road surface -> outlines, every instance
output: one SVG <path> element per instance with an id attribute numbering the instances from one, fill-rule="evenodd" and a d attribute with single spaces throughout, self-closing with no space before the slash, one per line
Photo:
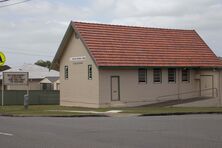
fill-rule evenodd
<path id="1" fill-rule="evenodd" d="M 222 148 L 222 115 L 186 115 L 184 116 L 175 116 L 141 117 L 97 117 L 75 118 L 69 118 L 27 117 L 0 117 L 0 147 L 3 148 L 149 148 L 147 147 L 154 148 Z"/>

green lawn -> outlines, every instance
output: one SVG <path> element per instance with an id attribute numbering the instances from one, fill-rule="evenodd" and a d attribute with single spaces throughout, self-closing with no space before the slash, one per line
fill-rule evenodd
<path id="1" fill-rule="evenodd" d="M 124 111 L 121 113 L 136 114 L 146 114 L 150 115 L 161 114 L 172 114 L 177 113 L 175 114 L 182 113 L 222 113 L 222 107 L 140 107 L 120 108 L 106 108 L 94 109 L 90 108 L 70 107 L 66 107 L 55 105 L 30 105 L 28 110 L 25 110 L 23 106 L 8 106 L 0 107 L 0 115 L 4 115 L 23 116 L 68 116 L 66 117 L 73 116 L 86 116 L 97 115 L 99 114 L 89 113 L 83 113 L 67 112 L 63 112 L 64 110 L 67 111 L 90 111 L 103 112 L 111 110 L 120 110 Z"/>
<path id="2" fill-rule="evenodd" d="M 83 113 L 65 112 L 60 112 L 61 110 L 82 111 L 93 111 L 91 110 L 100 111 L 106 111 L 106 109 L 93 109 L 87 108 L 69 107 L 64 107 L 56 105 L 30 105 L 28 109 L 26 111 L 23 106 L 6 106 L 0 107 L 0 115 L 6 115 L 23 116 L 79 116 L 94 115 L 90 113 Z M 52 111 L 54 110 L 59 110 L 57 111 Z"/>

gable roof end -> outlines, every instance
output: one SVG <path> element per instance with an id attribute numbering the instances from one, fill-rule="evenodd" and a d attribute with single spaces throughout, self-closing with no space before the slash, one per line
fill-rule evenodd
<path id="1" fill-rule="evenodd" d="M 68 29 L 67 29 L 65 34 L 62 40 L 56 53 L 52 62 L 52 64 L 50 68 L 51 69 L 58 70 L 59 72 L 59 65 L 61 57 L 68 42 L 72 34 L 73 30 L 72 26 L 72 22 L 71 22 L 68 27 Z"/>

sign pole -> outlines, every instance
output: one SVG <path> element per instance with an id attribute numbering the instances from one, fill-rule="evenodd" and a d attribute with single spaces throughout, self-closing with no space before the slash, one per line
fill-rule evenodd
<path id="1" fill-rule="evenodd" d="M 27 95 L 29 95 L 29 91 L 30 87 L 28 82 L 27 87 Z"/>
<path id="2" fill-rule="evenodd" d="M 29 95 L 30 86 L 29 83 L 29 73 L 27 71 L 27 95 Z"/>
<path id="3" fill-rule="evenodd" d="M 4 106 L 4 73 L 2 73 L 2 106 Z"/>

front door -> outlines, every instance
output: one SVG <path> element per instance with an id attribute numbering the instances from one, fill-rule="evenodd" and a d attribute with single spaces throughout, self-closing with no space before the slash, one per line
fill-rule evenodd
<path id="1" fill-rule="evenodd" d="M 111 100 L 114 101 L 119 101 L 120 99 L 120 90 L 119 85 L 120 87 L 119 80 L 119 76 L 111 76 Z"/>
<path id="2" fill-rule="evenodd" d="M 201 75 L 200 79 L 201 81 L 200 80 L 201 85 L 200 83 L 201 92 L 201 96 L 208 97 L 212 97 L 213 95 L 213 76 L 211 75 Z"/>

